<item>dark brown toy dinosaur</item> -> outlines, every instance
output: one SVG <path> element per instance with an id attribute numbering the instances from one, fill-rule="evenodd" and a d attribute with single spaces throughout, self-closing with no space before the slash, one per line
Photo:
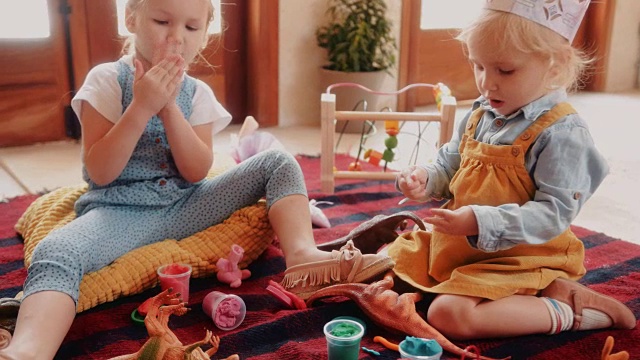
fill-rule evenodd
<path id="1" fill-rule="evenodd" d="M 149 335 L 147 342 L 135 353 L 116 357 L 109 360 L 136 360 L 140 359 L 159 360 L 209 360 L 218 350 L 220 341 L 219 337 L 213 335 L 211 331 L 207 330 L 204 339 L 189 345 L 183 345 L 182 343 L 168 326 L 169 317 L 172 315 L 182 316 L 189 310 L 181 300 L 179 293 L 172 293 L 172 289 L 170 288 L 155 296 L 144 321 L 146 327 Z M 200 347 L 208 344 L 212 346 L 209 350 L 203 351 Z M 238 355 L 233 355 L 225 360 L 239 360 Z"/>
<path id="2" fill-rule="evenodd" d="M 413 220 L 421 230 L 427 229 L 421 218 L 414 213 L 407 211 L 402 211 L 397 213 L 389 215 L 378 215 L 369 220 L 362 223 L 355 228 L 347 235 L 338 239 L 318 245 L 317 248 L 325 251 L 338 250 L 350 240 L 353 240 L 355 247 L 359 249 L 363 254 L 374 254 L 384 245 L 394 241 L 398 236 L 396 229 L 404 230 L 408 224 L 408 220 Z"/>
<path id="3" fill-rule="evenodd" d="M 382 280 L 370 284 L 352 283 L 334 285 L 321 289 L 312 295 L 307 301 L 307 305 L 311 306 L 314 301 L 324 297 L 341 296 L 347 297 L 356 302 L 366 315 L 383 328 L 403 334 L 423 338 L 434 339 L 441 345 L 444 350 L 459 356 L 463 355 L 472 358 L 476 358 L 476 354 L 465 350 L 454 344 L 438 331 L 426 322 L 416 311 L 415 302 L 422 300 L 422 295 L 416 292 L 399 294 L 392 290 L 394 282 L 392 273 L 388 273 Z M 481 356 L 480 359 L 491 360 L 491 358 Z"/>

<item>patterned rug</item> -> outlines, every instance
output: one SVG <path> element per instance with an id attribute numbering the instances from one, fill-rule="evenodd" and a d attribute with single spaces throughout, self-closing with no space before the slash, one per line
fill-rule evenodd
<path id="1" fill-rule="evenodd" d="M 211 358 L 218 359 L 237 353 L 243 359 L 327 359 L 326 343 L 322 330 L 323 324 L 338 316 L 354 316 L 366 322 L 366 333 L 361 345 L 380 352 L 378 356 L 360 351 L 359 359 L 398 359 L 399 354 L 373 342 L 373 336 L 380 335 L 395 343 L 405 339 L 403 335 L 390 333 L 372 323 L 352 301 L 342 298 L 320 303 L 306 310 L 290 310 L 264 290 L 270 280 L 279 281 L 285 268 L 281 252 L 276 246 L 272 246 L 249 267 L 253 275 L 238 288 L 232 289 L 213 278 L 191 280 L 190 311 L 182 317 L 172 316 L 169 324 L 179 339 L 186 344 L 203 339 L 206 329 L 210 329 L 221 338 L 220 350 Z M 441 205 L 439 203 L 398 205 L 401 195 L 394 190 L 393 183 L 388 181 L 338 180 L 335 195 L 324 195 L 319 190 L 319 158 L 299 156 L 299 161 L 307 179 L 307 185 L 311 198 L 332 203 L 319 205 L 332 224 L 331 228 L 313 230 L 318 244 L 343 236 L 360 223 L 378 214 L 389 214 L 401 210 L 411 210 L 424 217 L 428 208 Z M 147 338 L 146 328 L 131 321 L 130 314 L 144 300 L 158 293 L 158 287 L 140 294 L 102 305 L 82 313 L 77 317 L 56 358 L 63 360 L 86 359 L 104 359 L 137 351 Z M 477 346 L 483 355 L 498 358 L 510 356 L 514 359 L 599 359 L 606 336 L 615 337 L 614 353 L 626 349 L 634 360 L 640 358 L 640 328 L 630 331 L 616 330 L 567 332 L 554 336 L 541 335 L 502 339 L 462 342 L 455 343 L 462 348 L 472 344 Z M 585 242 L 587 275 L 580 281 L 585 285 L 625 302 L 640 318 L 640 246 L 582 228 L 573 227 L 574 232 Z M 22 196 L 0 204 L 0 297 L 12 296 L 21 290 L 26 273 L 23 263 L 22 242 L 13 229 L 18 217 L 37 196 Z M 217 330 L 210 318 L 202 311 L 202 298 L 214 290 L 240 295 L 248 308 L 246 318 L 238 328 L 230 331 Z M 343 169 L 354 159 L 338 155 L 336 166 Z M 445 353 L 441 359 L 458 359 Z"/>

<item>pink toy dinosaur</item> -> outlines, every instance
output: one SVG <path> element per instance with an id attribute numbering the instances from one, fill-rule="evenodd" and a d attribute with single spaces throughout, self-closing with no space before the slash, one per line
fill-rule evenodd
<path id="1" fill-rule="evenodd" d="M 221 282 L 228 283 L 233 288 L 238 288 L 241 284 L 241 280 L 247 279 L 252 273 L 246 269 L 239 269 L 238 264 L 244 256 L 244 249 L 235 243 L 231 248 L 229 255 L 225 258 L 220 258 L 216 263 L 216 267 L 218 268 L 217 275 L 217 279 Z"/>

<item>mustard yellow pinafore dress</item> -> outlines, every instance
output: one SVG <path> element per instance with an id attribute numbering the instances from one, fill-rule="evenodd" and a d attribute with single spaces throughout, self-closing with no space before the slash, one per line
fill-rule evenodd
<path id="1" fill-rule="evenodd" d="M 424 292 L 454 294 L 486 298 L 494 300 L 515 294 L 534 295 L 559 276 L 577 279 L 585 274 L 583 243 L 568 229 L 548 242 L 539 245 L 521 244 L 509 249 L 493 252 L 485 252 L 471 247 L 465 236 L 449 235 L 437 232 L 419 231 L 403 233 L 389 246 L 388 253 L 396 263 L 394 271 L 398 277 Z M 474 139 L 475 130 L 483 112 L 480 108 L 472 114 L 460 143 L 461 166 L 450 182 L 451 200 L 444 204 L 443 208 L 454 210 L 466 205 L 480 205 L 495 206 L 508 203 L 517 203 L 522 205 L 533 198 L 536 188 L 526 168 L 524 155 L 540 133 L 557 120 L 576 111 L 568 104 L 561 103 L 539 118 L 510 145 L 493 145 L 480 142 Z"/>

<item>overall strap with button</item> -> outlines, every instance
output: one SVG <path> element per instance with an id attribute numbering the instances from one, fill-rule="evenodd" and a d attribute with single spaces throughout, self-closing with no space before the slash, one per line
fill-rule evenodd
<path id="1" fill-rule="evenodd" d="M 483 115 L 485 111 L 481 108 L 478 108 L 474 111 L 473 111 L 468 120 L 466 125 L 465 130 L 459 145 L 459 152 L 462 156 L 464 153 L 464 149 L 468 139 L 475 139 L 475 133 L 477 126 Z"/>
<path id="2" fill-rule="evenodd" d="M 477 128 L 477 126 L 483 115 L 485 111 L 481 108 L 478 108 L 471 114 L 466 126 L 464 135 L 466 135 L 472 138 L 476 137 L 475 136 L 475 132 Z"/>
<path id="3" fill-rule="evenodd" d="M 526 152 L 542 131 L 552 124 L 568 115 L 578 113 L 569 103 L 560 103 L 544 114 L 534 122 L 524 131 L 520 135 L 514 142 L 513 145 L 520 145 L 521 149 Z"/>
<path id="4" fill-rule="evenodd" d="M 578 113 L 569 103 L 564 102 L 558 104 L 535 121 L 514 141 L 513 145 L 520 145 L 522 150 L 526 151 L 537 138 L 541 132 L 556 121 L 568 115 Z M 478 124 L 484 113 L 484 109 L 478 108 L 469 117 L 459 149 L 462 154 L 467 138 L 475 138 L 475 133 Z M 514 157 L 518 155 L 520 150 L 512 149 Z"/>

